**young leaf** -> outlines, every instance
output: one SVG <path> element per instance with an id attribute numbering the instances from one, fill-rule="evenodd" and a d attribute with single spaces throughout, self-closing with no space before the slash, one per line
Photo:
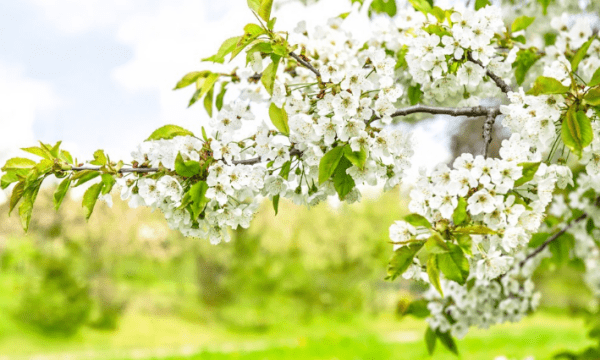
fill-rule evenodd
<path id="1" fill-rule="evenodd" d="M 199 162 L 190 160 L 191 161 L 184 161 L 180 151 L 176 157 L 175 164 L 175 169 L 178 175 L 185 177 L 192 177 L 200 172 L 200 166 Z"/>
<path id="2" fill-rule="evenodd" d="M 199 217 L 207 203 L 209 202 L 209 199 L 205 196 L 208 189 L 208 184 L 204 181 L 200 181 L 191 187 L 189 191 L 192 201 L 193 201 L 191 205 L 193 219 L 197 219 Z"/>
<path id="3" fill-rule="evenodd" d="M 207 76 L 210 72 L 211 71 L 194 71 L 196 72 L 191 72 L 185 75 L 184 76 L 176 85 L 173 90 L 184 88 L 190 85 L 195 83 L 198 79 L 198 78 Z"/>
<path id="4" fill-rule="evenodd" d="M 472 239 L 470 235 L 468 234 L 457 234 L 456 237 L 457 242 L 459 247 L 463 250 L 463 252 L 471 256 L 472 256 Z"/>
<path id="5" fill-rule="evenodd" d="M 248 7 L 252 10 L 256 12 L 258 12 L 261 4 L 261 1 L 259 0 L 247 0 Z"/>
<path id="6" fill-rule="evenodd" d="M 539 167 L 541 163 L 542 162 L 526 162 L 522 163 L 519 163 L 518 166 L 522 167 L 522 176 L 518 179 L 515 181 L 514 185 L 515 187 L 520 186 L 532 180 Z"/>
<path id="7" fill-rule="evenodd" d="M 289 132 L 288 117 L 287 113 L 284 108 L 279 108 L 272 102 L 269 108 L 269 114 L 271 121 L 276 128 L 282 133 L 289 136 Z"/>
<path id="8" fill-rule="evenodd" d="M 261 77 L 261 81 L 268 93 L 271 95 L 273 94 L 273 88 L 279 63 L 280 57 L 278 56 L 272 56 L 272 61 L 267 67 L 264 71 Z"/>
<path id="9" fill-rule="evenodd" d="M 361 169 L 361 171 L 364 167 L 367 157 L 367 151 L 361 148 L 361 150 L 357 152 L 353 152 L 350 146 L 346 145 L 345 147 L 344 145 L 344 154 L 345 158 L 349 160 L 353 165 Z"/>
<path id="10" fill-rule="evenodd" d="M 597 106 L 600 105 L 600 87 L 596 87 L 589 90 L 588 91 L 584 97 L 584 100 L 589 104 L 593 106 Z"/>
<path id="11" fill-rule="evenodd" d="M 412 263 L 415 255 L 423 246 L 423 242 L 419 242 L 417 243 L 412 243 L 401 247 L 394 251 L 394 255 L 391 258 L 387 268 L 387 275 L 386 280 L 393 280 L 405 272 Z"/>
<path id="12" fill-rule="evenodd" d="M 340 161 L 343 156 L 343 147 L 339 146 L 334 148 L 329 151 L 321 158 L 319 166 L 319 184 L 322 184 L 326 181 L 332 176 Z"/>
<path id="13" fill-rule="evenodd" d="M 590 87 L 592 87 L 596 86 L 600 84 L 600 66 L 593 74 L 591 79 L 587 85 Z"/>
<path id="14" fill-rule="evenodd" d="M 207 58 L 201 60 L 204 61 L 211 61 L 217 63 L 224 63 L 225 57 L 228 54 L 234 51 L 234 50 L 242 38 L 242 36 L 233 37 L 228 39 L 224 41 L 216 54 Z"/>
<path id="15" fill-rule="evenodd" d="M 353 165 L 350 161 L 344 157 L 342 157 L 339 162 L 338 166 L 337 166 L 333 175 L 334 188 L 335 188 L 338 194 L 340 200 L 344 200 L 345 196 L 355 187 L 355 183 L 351 175 L 347 174 L 346 170 Z"/>
<path id="16" fill-rule="evenodd" d="M 202 84 L 201 88 L 197 90 L 195 94 L 193 96 L 188 105 L 188 107 L 192 106 L 197 100 L 205 96 L 208 92 L 212 90 L 216 81 L 218 80 L 219 76 L 219 74 L 211 73 L 211 74 L 207 76 L 205 81 Z"/>
<path id="17" fill-rule="evenodd" d="M 447 279 L 455 281 L 460 284 L 464 285 L 469 274 L 469 263 L 462 250 L 458 245 L 452 244 L 448 244 L 450 251 L 447 253 L 438 254 L 437 257 L 439 268 Z"/>
<path id="18" fill-rule="evenodd" d="M 179 126 L 175 125 L 166 125 L 154 131 L 145 141 L 164 139 L 171 139 L 177 136 L 193 136 L 193 133 Z"/>
<path id="19" fill-rule="evenodd" d="M 437 255 L 431 254 L 427 263 L 427 272 L 430 282 L 443 298 L 443 292 L 441 287 L 440 276 L 438 265 L 438 259 Z"/>
<path id="20" fill-rule="evenodd" d="M 27 233 L 30 222 L 34 203 L 39 191 L 43 178 L 35 180 L 29 187 L 26 187 L 23 196 L 23 201 L 19 207 L 19 214 L 22 226 L 25 232 Z"/>
<path id="21" fill-rule="evenodd" d="M 395 16 L 397 11 L 396 2 L 397 1 L 385 0 L 373 0 L 369 9 L 369 13 L 372 11 L 376 13 L 385 13 L 391 17 Z"/>
<path id="22" fill-rule="evenodd" d="M 270 16 L 273 3 L 273 0 L 261 0 L 260 5 L 258 12 L 259 16 L 265 21 L 269 21 L 270 20 Z"/>
<path id="23" fill-rule="evenodd" d="M 537 1 L 542 7 L 542 11 L 543 15 L 547 15 L 547 9 L 549 5 L 552 0 L 537 0 Z"/>
<path id="24" fill-rule="evenodd" d="M 96 165 L 102 166 L 106 165 L 107 161 L 107 158 L 103 150 L 98 150 L 92 155 L 94 156 L 94 160 L 90 162 L 91 164 Z"/>
<path id="25" fill-rule="evenodd" d="M 82 205 L 85 209 L 86 220 L 89 220 L 93 211 L 98 198 L 105 183 L 101 182 L 92 185 L 88 188 L 84 194 L 83 198 Z"/>
<path id="26" fill-rule="evenodd" d="M 421 86 L 422 85 L 418 84 L 414 86 L 410 86 L 408 90 L 408 95 L 411 106 L 412 105 L 418 104 L 421 100 L 423 93 L 421 89 Z"/>
<path id="27" fill-rule="evenodd" d="M 534 17 L 522 16 L 515 19 L 511 26 L 512 33 L 522 30 L 526 29 L 535 19 Z"/>
<path id="28" fill-rule="evenodd" d="M 13 188 L 10 200 L 9 209 L 9 216 L 14 208 L 17 204 L 24 194 L 25 190 L 25 182 L 23 181 L 19 181 L 15 187 Z"/>
<path id="29" fill-rule="evenodd" d="M 486 6 L 491 5 L 490 1 L 488 0 L 476 0 L 475 3 L 475 10 L 478 10 Z"/>
<path id="30" fill-rule="evenodd" d="M 450 351 L 456 355 L 458 355 L 458 349 L 456 344 L 449 332 L 447 332 L 443 333 L 436 329 L 436 333 L 437 337 L 444 346 Z"/>
<path id="31" fill-rule="evenodd" d="M 541 56 L 538 55 L 536 50 L 532 49 L 522 49 L 518 51 L 516 61 L 511 65 L 515 70 L 515 76 L 518 84 L 520 85 L 524 82 L 526 74 L 529 70 Z"/>
<path id="32" fill-rule="evenodd" d="M 52 156 L 49 151 L 44 148 L 38 147 L 31 147 L 27 148 L 21 148 L 21 150 L 28 152 L 46 159 L 52 160 Z"/>
<path id="33" fill-rule="evenodd" d="M 549 77 L 540 76 L 536 80 L 533 87 L 526 94 L 536 95 L 545 94 L 563 94 L 569 91 L 569 87 L 562 85 L 557 79 Z"/>
<path id="34" fill-rule="evenodd" d="M 437 254 L 449 252 L 449 248 L 445 241 L 442 237 L 438 232 L 434 231 L 432 235 L 428 239 L 425 243 L 425 249 L 431 254 Z"/>
<path id="35" fill-rule="evenodd" d="M 410 4 L 417 10 L 422 12 L 426 15 L 431 11 L 432 7 L 428 1 L 424 0 L 409 0 Z"/>
<path id="36" fill-rule="evenodd" d="M 213 101 L 214 95 L 213 97 L 214 91 L 214 87 L 208 91 L 208 92 L 204 98 L 203 104 L 206 111 L 210 118 L 211 116 L 212 118 L 213 110 Z"/>
<path id="37" fill-rule="evenodd" d="M 57 212 L 72 182 L 71 177 L 67 177 L 60 183 L 53 196 L 54 207 Z"/>
<path id="38" fill-rule="evenodd" d="M 72 180 L 77 180 L 77 183 L 72 187 L 77 187 L 91 180 L 100 175 L 100 172 L 93 170 L 84 170 L 76 173 L 72 176 Z"/>
<path id="39" fill-rule="evenodd" d="M 115 178 L 110 174 L 105 173 L 101 175 L 102 181 L 104 185 L 102 189 L 102 195 L 106 195 L 106 194 L 110 193 L 113 187 L 116 182 Z"/>
<path id="40" fill-rule="evenodd" d="M 457 206 L 452 216 L 453 221 L 455 225 L 460 225 L 464 223 L 467 219 L 468 215 L 466 210 L 467 206 L 467 201 L 463 198 L 465 197 L 459 197 Z"/>
<path id="41" fill-rule="evenodd" d="M 219 110 L 220 111 L 222 109 L 223 105 L 224 97 L 227 90 L 226 84 L 227 86 L 228 82 L 223 82 L 221 85 L 221 89 L 215 100 L 215 105 L 218 111 Z"/>
<path id="42" fill-rule="evenodd" d="M 428 301 L 424 299 L 419 299 L 421 300 L 412 301 L 406 309 L 402 315 L 410 315 L 414 316 L 418 318 L 425 318 L 429 316 L 430 312 L 427 306 L 428 302 Z"/>
<path id="43" fill-rule="evenodd" d="M 436 333 L 430 328 L 432 327 L 428 327 L 425 334 L 425 340 L 427 348 L 429 355 L 433 355 L 435 348 L 437 337 Z"/>
<path id="44" fill-rule="evenodd" d="M 454 234 L 466 234 L 481 235 L 485 235 L 496 234 L 497 232 L 483 225 L 469 225 L 471 226 L 467 226 L 456 228 L 453 231 Z"/>
<path id="45" fill-rule="evenodd" d="M 33 168 L 36 164 L 36 162 L 32 160 L 25 158 L 10 158 L 1 169 L 3 171 L 7 172 L 10 170 L 29 169 Z"/>
<path id="46" fill-rule="evenodd" d="M 280 176 L 286 180 L 288 180 L 289 173 L 291 168 L 291 162 L 292 161 L 288 160 L 281 166 L 281 171 L 280 169 L 279 176 Z"/>
<path id="47" fill-rule="evenodd" d="M 278 195 L 273 196 L 272 201 L 274 210 L 276 216 L 278 213 L 278 209 L 280 197 L 279 193 Z"/>
<path id="48" fill-rule="evenodd" d="M 581 158 L 582 149 L 590 144 L 593 139 L 593 132 L 590 120 L 583 111 L 579 111 L 575 112 L 575 108 L 571 107 L 567 112 L 566 117 L 563 121 L 561 136 L 564 143 L 574 154 Z"/>
<path id="49" fill-rule="evenodd" d="M 575 54 L 571 61 L 571 67 L 574 73 L 577 69 L 579 64 L 583 59 L 587 53 L 588 50 L 592 42 L 595 38 L 595 36 L 592 36 L 589 40 L 582 45 Z"/>
<path id="50" fill-rule="evenodd" d="M 428 220 L 424 217 L 418 214 L 414 213 L 404 216 L 404 220 L 414 226 L 423 226 L 430 229 L 432 228 L 432 226 Z"/>

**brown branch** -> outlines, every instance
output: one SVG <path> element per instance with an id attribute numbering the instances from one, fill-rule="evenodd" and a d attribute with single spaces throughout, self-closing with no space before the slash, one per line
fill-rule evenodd
<path id="1" fill-rule="evenodd" d="M 484 145 L 484 149 L 483 154 L 485 158 L 487 158 L 488 150 L 490 144 L 492 140 L 492 136 L 493 126 L 494 125 L 497 114 L 491 112 L 487 114 L 486 119 L 484 123 L 483 130 Z"/>
<path id="2" fill-rule="evenodd" d="M 319 71 L 315 68 L 307 61 L 306 61 L 299 56 L 293 52 L 290 52 L 289 55 L 293 58 L 299 63 L 314 73 L 317 77 L 321 77 L 321 75 Z"/>
<path id="3" fill-rule="evenodd" d="M 438 115 L 463 116 L 471 117 L 488 116 L 493 116 L 495 117 L 501 113 L 498 106 L 491 107 L 485 106 L 464 107 L 460 108 L 444 107 L 436 107 L 419 104 L 397 110 L 389 116 L 394 117 L 405 116 L 417 113 L 425 113 Z M 381 119 L 381 117 L 375 117 L 364 122 L 368 125 L 373 122 Z"/>
<path id="4" fill-rule="evenodd" d="M 512 90 L 511 86 L 509 85 L 502 79 L 484 66 L 482 62 L 473 58 L 471 52 L 467 52 L 467 59 L 483 68 L 486 72 L 486 75 L 491 78 L 500 89 L 505 93 L 511 92 Z"/>

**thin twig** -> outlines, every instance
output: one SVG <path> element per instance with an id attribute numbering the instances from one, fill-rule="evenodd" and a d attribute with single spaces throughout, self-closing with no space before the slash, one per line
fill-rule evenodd
<path id="1" fill-rule="evenodd" d="M 495 122 L 496 114 L 495 114 L 491 112 L 487 114 L 486 119 L 484 123 L 483 130 L 484 145 L 484 149 L 483 154 L 485 158 L 487 158 L 488 150 L 490 144 L 492 140 L 492 136 L 493 126 Z"/>
<path id="2" fill-rule="evenodd" d="M 321 76 L 320 72 L 309 63 L 293 52 L 290 52 L 289 55 L 302 65 L 314 73 L 317 77 L 321 77 Z"/>
<path id="3" fill-rule="evenodd" d="M 483 65 L 483 63 L 479 60 L 475 60 L 472 56 L 471 52 L 467 52 L 467 59 L 483 68 L 486 71 L 486 75 L 490 77 L 501 90 L 505 93 L 511 92 L 512 90 L 511 86 L 506 83 L 506 82 Z"/>

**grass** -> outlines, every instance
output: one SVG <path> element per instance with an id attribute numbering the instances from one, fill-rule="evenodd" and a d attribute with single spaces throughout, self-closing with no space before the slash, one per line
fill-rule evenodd
<path id="1" fill-rule="evenodd" d="M 41 355 L 40 359 L 62 359 L 68 356 L 72 359 L 159 359 L 163 360 L 188 359 L 262 359 L 429 359 L 422 338 L 425 327 L 424 322 L 410 318 L 399 321 L 389 316 L 374 318 L 357 318 L 344 321 L 333 319 L 320 318 L 308 325 L 302 326 L 284 324 L 261 333 L 229 331 L 221 325 L 213 323 L 191 323 L 172 316 L 152 316 L 139 313 L 130 313 L 123 318 L 119 331 L 105 332 L 85 328 L 72 338 L 49 338 L 35 333 L 8 318 L 2 318 L 4 330 L 12 326 L 11 332 L 3 331 L 0 341 L 0 359 L 26 359 Z M 590 344 L 586 337 L 586 330 L 581 320 L 563 316 L 540 313 L 517 324 L 507 324 L 494 327 L 489 330 L 473 330 L 458 344 L 462 359 L 492 359 L 501 354 L 518 360 L 533 354 L 536 359 L 546 359 L 558 351 L 565 349 L 580 349 Z M 434 359 L 458 359 L 438 344 Z"/>

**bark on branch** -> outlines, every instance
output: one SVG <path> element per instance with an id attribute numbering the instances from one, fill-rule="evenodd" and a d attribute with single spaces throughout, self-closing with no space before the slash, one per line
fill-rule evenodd
<path id="1" fill-rule="evenodd" d="M 468 60 L 478 65 L 483 68 L 486 72 L 486 75 L 491 78 L 500 89 L 505 93 L 511 92 L 512 90 L 511 86 L 507 84 L 504 80 L 494 73 L 485 67 L 482 62 L 473 58 L 471 52 L 468 52 L 467 57 Z"/>
<path id="2" fill-rule="evenodd" d="M 321 77 L 321 75 L 319 71 L 315 68 L 307 61 L 306 61 L 299 56 L 293 52 L 290 52 L 289 55 L 293 58 L 299 63 L 314 73 L 317 77 Z"/>

